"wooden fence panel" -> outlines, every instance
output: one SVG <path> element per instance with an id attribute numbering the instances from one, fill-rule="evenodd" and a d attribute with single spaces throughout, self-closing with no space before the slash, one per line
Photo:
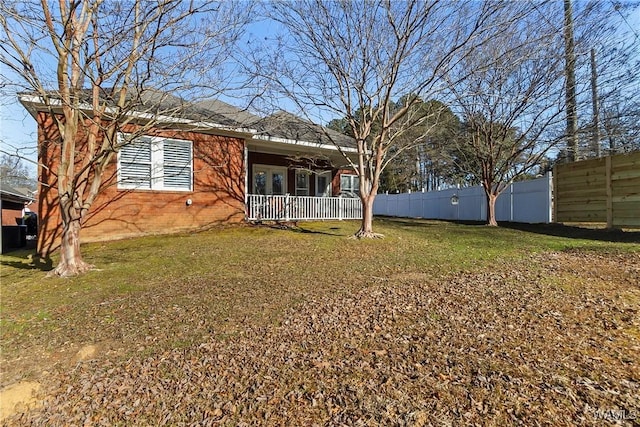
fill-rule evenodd
<path id="1" fill-rule="evenodd" d="M 640 227 L 640 151 L 636 155 L 622 156 L 616 156 L 612 158 L 611 172 L 612 224 L 615 227 Z"/>
<path id="2" fill-rule="evenodd" d="M 559 222 L 606 222 L 608 227 L 627 227 L 631 228 L 640 227 L 640 152 L 631 153 L 559 165 L 554 168 L 554 221 Z"/>

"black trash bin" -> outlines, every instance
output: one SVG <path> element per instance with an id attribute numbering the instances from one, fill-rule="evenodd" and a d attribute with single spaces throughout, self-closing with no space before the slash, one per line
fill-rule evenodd
<path id="1" fill-rule="evenodd" d="M 19 232 L 17 248 L 23 248 L 26 246 L 27 240 L 27 232 L 28 226 L 26 225 L 19 225 Z"/>
<path id="2" fill-rule="evenodd" d="M 3 225 L 2 228 L 2 253 L 8 252 L 8 251 L 25 247 L 26 243 L 26 232 L 27 228 L 26 225 L 19 225 L 13 226 Z"/>
<path id="3" fill-rule="evenodd" d="M 33 249 L 36 247 L 38 228 L 38 223 L 37 214 L 33 212 L 26 212 L 23 219 L 23 223 L 26 227 L 26 249 Z"/>
<path id="4" fill-rule="evenodd" d="M 23 219 L 23 224 L 27 226 L 27 235 L 29 236 L 33 236 L 37 235 L 38 226 L 37 215 L 36 213 L 32 212 L 27 212 L 26 214 L 25 212 L 25 217 Z"/>

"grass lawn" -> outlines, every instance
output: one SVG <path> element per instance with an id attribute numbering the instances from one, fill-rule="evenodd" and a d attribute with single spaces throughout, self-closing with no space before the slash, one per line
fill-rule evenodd
<path id="1" fill-rule="evenodd" d="M 256 226 L 222 228 L 200 233 L 152 237 L 83 245 L 83 255 L 97 270 L 73 279 L 45 278 L 46 272 L 24 251 L 1 256 L 1 384 L 4 389 L 27 382 L 38 386 L 33 404 L 4 410 L 4 423 L 11 425 L 411 425 L 589 425 L 620 422 L 632 425 L 640 423 L 640 233 L 613 233 L 549 226 L 498 228 L 433 221 L 377 219 L 374 228 L 388 237 L 382 240 L 358 241 L 347 239 L 359 226 L 354 222 L 300 223 L 298 228 L 284 229 Z"/>

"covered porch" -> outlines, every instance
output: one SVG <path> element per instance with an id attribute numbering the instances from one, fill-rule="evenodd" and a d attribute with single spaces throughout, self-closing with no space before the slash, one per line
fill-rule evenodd
<path id="1" fill-rule="evenodd" d="M 288 221 L 362 219 L 361 201 L 358 195 L 358 176 L 334 146 L 330 144 L 307 143 L 297 140 L 269 137 L 268 142 L 257 137 L 247 141 L 245 154 L 246 176 L 245 186 L 246 190 L 245 205 L 246 217 L 247 221 Z"/>

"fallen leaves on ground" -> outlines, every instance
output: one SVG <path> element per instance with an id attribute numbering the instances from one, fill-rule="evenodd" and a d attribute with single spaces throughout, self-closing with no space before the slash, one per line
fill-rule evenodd
<path id="1" fill-rule="evenodd" d="M 640 253 L 609 253 L 573 251 L 532 255 L 521 262 L 498 263 L 490 270 L 435 277 L 417 272 L 360 278 L 369 285 L 346 293 L 313 296 L 287 311 L 278 325 L 248 321 L 225 339 L 212 338 L 178 348 L 134 354 L 124 359 L 105 357 L 77 363 L 70 371 L 61 366 L 48 374 L 46 389 L 48 396 L 43 407 L 5 421 L 13 425 L 386 425 L 592 425 L 616 420 L 605 415 L 622 415 L 621 423 L 640 423 Z M 190 317 L 185 327 L 199 327 L 198 311 L 206 309 L 206 303 L 192 307 L 175 304 L 175 318 Z M 152 329 L 140 335 L 154 335 Z"/>

